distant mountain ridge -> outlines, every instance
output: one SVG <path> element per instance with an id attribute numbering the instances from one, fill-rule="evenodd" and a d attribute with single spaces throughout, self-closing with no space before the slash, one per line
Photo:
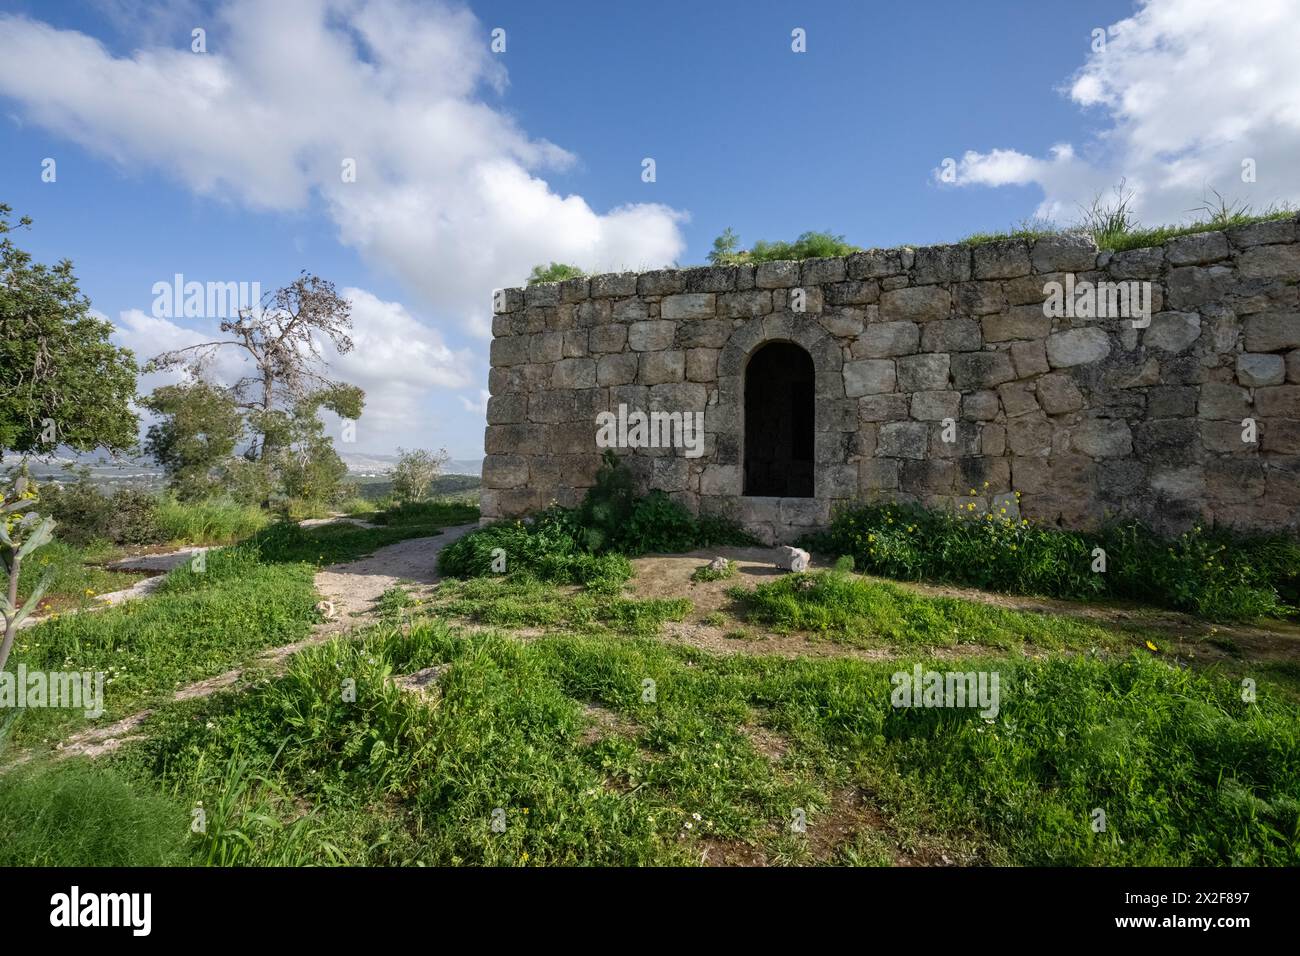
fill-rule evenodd
<path id="1" fill-rule="evenodd" d="M 115 459 L 103 453 L 71 454 L 52 455 L 47 459 L 31 458 L 33 473 L 38 475 L 57 473 L 85 466 L 98 473 L 123 472 L 161 475 L 162 470 L 152 459 L 141 456 L 122 456 Z M 350 475 L 377 475 L 389 473 L 398 461 L 398 455 L 339 452 L 340 456 L 347 468 Z M 451 459 L 444 470 L 444 474 L 480 476 L 482 468 L 482 459 Z M 6 453 L 0 461 L 0 467 L 11 467 L 19 464 L 24 456 Z"/>

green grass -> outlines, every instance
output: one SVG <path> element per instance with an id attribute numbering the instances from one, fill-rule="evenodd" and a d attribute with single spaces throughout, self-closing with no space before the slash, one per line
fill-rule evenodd
<path id="1" fill-rule="evenodd" d="M 698 583 L 712 582 L 729 579 L 735 576 L 736 572 L 735 563 L 727 562 L 722 568 L 716 569 L 706 564 L 695 569 L 691 575 L 691 581 Z"/>
<path id="2" fill-rule="evenodd" d="M 616 631 L 629 634 L 652 635 L 658 633 L 664 622 L 683 620 L 693 607 L 687 599 L 632 599 L 601 591 L 573 593 L 550 582 L 541 581 L 525 573 L 444 582 L 435 596 L 434 607 L 443 612 L 491 626 L 513 627 L 563 628 L 587 632 Z"/>
<path id="3" fill-rule="evenodd" d="M 186 861 L 184 846 L 190 818 L 184 809 L 147 785 L 129 780 L 110 767 L 93 765 L 86 760 L 70 760 L 54 764 L 33 765 L 9 769 L 0 778 L 0 866 L 109 866 L 118 867 L 172 865 Z"/>
<path id="4" fill-rule="evenodd" d="M 110 571 L 87 562 L 104 557 L 106 551 L 92 546 L 83 548 L 56 540 L 37 549 L 23 562 L 19 579 L 19 594 L 24 600 L 46 575 L 51 575 L 42 602 L 43 607 L 60 610 L 93 602 L 96 596 L 127 588 L 146 576 L 141 574 Z M 7 589 L 8 575 L 0 567 L 0 589 Z"/>
<path id="5" fill-rule="evenodd" d="M 743 609 L 747 621 L 781 631 L 808 631 L 824 633 L 836 641 L 858 646 L 943 647 L 971 644 L 1012 650 L 1025 646 L 1081 649 L 1113 646 L 1120 640 L 1112 631 L 1067 617 L 1015 611 L 963 599 L 922 597 L 890 584 L 870 581 L 841 570 L 781 576 L 749 590 L 738 586 L 729 591 Z"/>
<path id="6" fill-rule="evenodd" d="M 278 522 L 237 546 L 209 551 L 202 571 L 185 564 L 170 573 L 153 597 L 98 611 L 57 617 L 20 632 L 10 668 L 22 660 L 29 669 L 105 672 L 105 715 L 97 721 L 102 723 L 166 701 L 177 687 L 237 667 L 264 649 L 288 644 L 305 637 L 319 619 L 313 582 L 313 567 L 357 559 L 385 545 L 437 532 L 432 525 L 408 524 L 371 530 L 343 523 L 310 529 Z M 82 710 L 26 709 L 13 728 L 14 739 L 23 745 L 52 744 L 87 722 Z"/>
<path id="7" fill-rule="evenodd" d="M 473 523 L 479 519 L 479 511 L 477 505 L 457 500 L 444 499 L 424 502 L 409 502 L 397 504 L 373 516 L 371 521 L 395 527 L 409 525 L 434 525 L 443 527 Z"/>
<path id="8" fill-rule="evenodd" d="M 213 499 L 195 502 L 181 502 L 165 497 L 159 501 L 155 511 L 155 519 L 163 539 L 169 541 L 188 544 L 219 544 L 230 543 L 253 534 L 267 525 L 270 519 L 266 512 L 253 505 L 246 505 L 223 499 Z"/>
<path id="9" fill-rule="evenodd" d="M 166 708 L 155 720 L 152 736 L 118 758 L 124 772 L 188 805 L 215 806 L 234 780 L 257 779 L 256 793 L 228 800 L 232 821 L 245 818 L 244 800 L 276 821 L 253 832 L 238 862 L 341 862 L 354 864 L 623 865 L 697 863 L 705 846 L 755 848 L 775 863 L 883 863 L 911 848 L 932 848 L 965 862 L 1034 865 L 1296 865 L 1300 818 L 1300 716 L 1264 684 L 1257 704 L 1245 704 L 1231 680 L 1174 668 L 1156 659 L 1055 658 L 918 663 L 938 669 L 998 670 L 1001 713 L 990 722 L 967 710 L 891 707 L 891 674 L 914 663 L 717 656 L 641 638 L 565 636 L 522 642 L 489 634 L 466 637 L 438 622 L 419 621 L 405 632 L 386 627 L 299 654 L 288 676 L 240 694 Z M 792 812 L 803 808 L 811 835 L 832 824 L 835 796 L 849 787 L 876 813 L 823 855 L 814 839 L 790 831 Z M 433 704 L 391 686 L 389 676 L 448 664 Z M 618 715 L 618 727 L 592 735 L 587 702 Z M 756 744 L 758 731 L 786 742 L 787 753 L 776 763 Z M 1108 818 L 1104 834 L 1092 831 L 1093 812 L 1100 806 Z M 195 841 L 196 860 L 213 856 L 206 837 Z M 343 678 L 355 681 L 355 702 L 338 693 Z M 507 827 L 491 829 L 497 809 Z"/>

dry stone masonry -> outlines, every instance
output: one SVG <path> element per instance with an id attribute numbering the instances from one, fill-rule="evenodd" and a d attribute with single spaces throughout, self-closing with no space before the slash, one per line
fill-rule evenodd
<path id="1" fill-rule="evenodd" d="M 1091 527 L 1111 517 L 1135 517 L 1169 532 L 1207 521 L 1249 529 L 1300 528 L 1300 223 L 1292 218 L 1170 239 L 1162 246 L 1111 254 L 1076 236 L 862 252 L 838 258 L 604 275 L 496 293 L 482 499 L 485 521 L 578 503 L 599 467 L 598 414 L 704 413 L 704 441 L 693 449 L 674 444 L 664 423 L 662 442 L 629 440 L 619 451 L 645 489 L 660 488 L 693 512 L 732 515 L 771 543 L 825 524 L 835 506 L 856 500 L 903 499 L 941 508 L 988 509 L 1070 527 Z M 1048 308 L 1053 288 L 1087 289 L 1099 283 L 1147 291 L 1150 320 Z M 784 494 L 752 493 L 772 486 L 789 472 Z"/>

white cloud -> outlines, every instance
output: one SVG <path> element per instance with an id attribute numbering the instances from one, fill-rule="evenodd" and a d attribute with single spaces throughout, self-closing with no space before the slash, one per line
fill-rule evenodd
<path id="1" fill-rule="evenodd" d="M 1081 108 L 1101 111 L 1109 124 L 1080 157 L 1065 143 L 1041 159 L 1010 148 L 967 152 L 958 165 L 957 185 L 1039 185 L 1045 196 L 1035 214 L 1070 222 L 1080 209 L 1123 179 L 1135 195 L 1135 211 L 1144 223 L 1181 222 L 1216 190 L 1227 199 L 1262 209 L 1272 203 L 1300 201 L 1300 81 L 1296 47 L 1300 0 L 1258 0 L 1246 6 L 1211 0 L 1143 0 L 1135 15 L 1110 26 L 1104 51 L 1091 53 L 1064 90 Z M 1257 182 L 1242 182 L 1242 162 L 1254 159 Z"/>
<path id="2" fill-rule="evenodd" d="M 477 400 L 473 400 L 462 395 L 458 397 L 462 405 L 466 411 L 479 416 L 486 415 L 488 401 L 490 397 L 489 391 L 484 389 L 479 389 Z"/>
<path id="3" fill-rule="evenodd" d="M 659 266 L 675 260 L 684 248 L 678 211 L 642 203 L 598 214 L 580 196 L 560 196 L 539 175 L 571 164 L 573 156 L 548 141 L 528 136 L 508 114 L 485 103 L 482 96 L 506 88 L 503 61 L 488 51 L 488 31 L 463 7 L 392 0 L 233 0 L 208 24 L 207 54 L 150 45 L 118 58 L 92 37 L 17 16 L 0 16 L 0 94 L 18 101 L 26 118 L 134 170 L 157 168 L 199 193 L 262 209 L 299 210 L 319 198 L 336 223 L 339 239 L 400 279 L 432 314 L 451 317 L 481 337 L 489 334 L 491 290 L 521 282 L 534 264 L 552 260 L 573 262 L 586 268 Z M 355 160 L 356 182 L 342 182 L 343 161 Z"/>

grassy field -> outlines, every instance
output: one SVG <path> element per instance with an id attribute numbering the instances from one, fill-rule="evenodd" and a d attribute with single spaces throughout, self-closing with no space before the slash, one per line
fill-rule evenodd
<path id="1" fill-rule="evenodd" d="M 1296 865 L 1300 860 L 1300 714 L 1285 687 L 1286 661 L 1193 668 L 1103 624 L 921 594 L 843 570 L 776 577 L 738 590 L 714 623 L 822 642 L 819 657 L 712 651 L 664 636 L 690 613 L 691 601 L 638 598 L 633 564 L 613 554 L 588 563 L 565 537 L 558 561 L 537 552 L 518 570 L 445 581 L 431 600 L 399 585 L 385 591 L 375 609 L 379 623 L 299 652 L 284 672 L 200 700 L 172 701 L 175 685 L 219 672 L 309 632 L 315 622 L 312 570 L 467 519 L 460 505 L 436 505 L 387 513 L 381 527 L 272 525 L 233 548 L 210 553 L 205 572 L 178 569 L 156 596 L 128 607 L 43 624 L 24 635 L 23 660 L 43 667 L 116 668 L 109 718 L 143 706 L 154 707 L 137 740 L 96 761 L 38 756 L 86 720 L 28 710 L 12 729 L 8 743 L 39 755 L 0 774 L 0 864 L 388 865 L 743 864 Z M 998 680 L 995 707 L 897 706 L 897 686 L 915 668 Z M 451 563 L 473 566 L 481 549 L 470 537 L 452 553 Z M 395 678 L 421 673 L 429 678 L 418 691 Z"/>

